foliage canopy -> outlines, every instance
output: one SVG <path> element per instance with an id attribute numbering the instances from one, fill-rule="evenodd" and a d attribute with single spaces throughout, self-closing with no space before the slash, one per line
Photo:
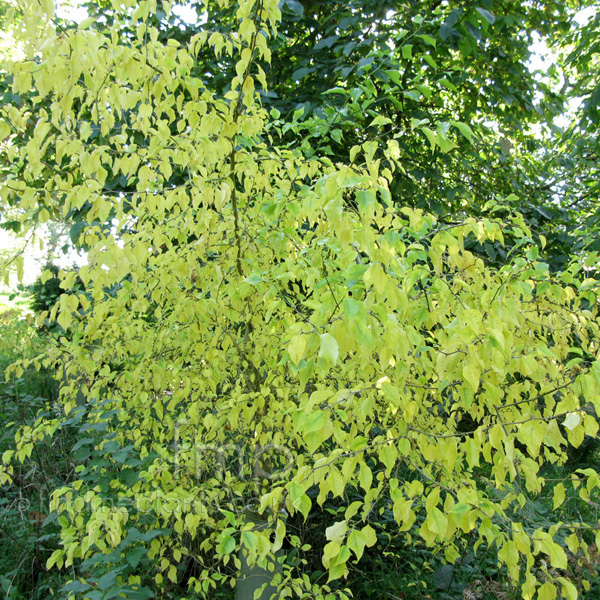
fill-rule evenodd
<path id="1" fill-rule="evenodd" d="M 481 81 L 484 62 L 503 49 L 479 45 L 485 33 L 503 21 L 484 7 L 445 14 L 441 31 L 429 19 L 414 20 L 421 29 L 401 35 L 396 21 L 375 2 L 352 3 L 347 28 L 362 26 L 363 19 L 379 22 L 357 56 L 341 34 L 313 28 L 308 42 L 299 29 L 300 17 L 323 10 L 320 2 L 282 2 L 286 22 L 276 0 L 206 3 L 223 18 L 180 36 L 167 27 L 169 4 L 114 2 L 103 8 L 108 28 L 96 14 L 74 27 L 56 26 L 51 1 L 25 3 L 18 26 L 26 58 L 6 63 L 12 101 L 1 107 L 4 171 L 0 197 L 21 216 L 10 227 L 23 233 L 30 224 L 60 218 L 74 221 L 73 238 L 89 250 L 89 264 L 79 270 L 80 290 L 74 273 L 63 276 L 63 294 L 49 316 L 68 332 L 39 362 L 65 366 L 73 381 L 61 389 L 62 414 L 21 430 L 15 451 L 5 452 L 2 479 L 10 480 L 11 460 L 28 457 L 37 441 L 68 425 L 81 428 L 79 478 L 54 492 L 51 507 L 58 512 L 63 542 L 47 565 L 79 568 L 69 590 L 86 598 L 140 597 L 183 579 L 192 594 L 210 598 L 216 585 L 235 581 L 241 567 L 238 550 L 263 566 L 282 555 L 276 578 L 284 597 L 343 598 L 348 565 L 376 543 L 380 518 L 390 512 L 400 534 L 421 539 L 453 563 L 459 556 L 458 539 L 496 546 L 499 559 L 527 599 L 577 598 L 575 585 L 562 574 L 570 560 L 584 559 L 598 523 L 558 522 L 548 526 L 528 522 L 521 511 L 529 498 L 547 491 L 544 467 L 565 462 L 568 450 L 599 430 L 591 409 L 600 410 L 596 279 L 587 277 L 588 262 L 565 262 L 557 273 L 540 256 L 547 239 L 501 197 L 515 191 L 505 182 L 472 183 L 494 150 L 481 141 L 477 166 L 448 158 L 469 145 L 482 98 L 449 98 L 459 82 Z M 288 526 L 291 518 L 306 518 L 332 498 L 344 506 L 327 532 L 321 558 L 328 580 L 312 579 L 291 557 L 305 544 Z M 463 202 L 431 214 L 443 184 L 424 175 L 417 186 L 406 164 L 435 162 L 438 174 L 458 163 L 465 196 L 481 200 L 472 210 Z M 351 65 L 328 69 L 299 55 L 290 80 L 275 62 L 293 54 L 284 34 L 293 28 L 300 42 L 346 56 Z M 555 508 L 571 493 L 588 502 L 600 485 L 596 471 L 587 468 L 553 487 Z M 269 82 L 281 75 L 280 86 L 303 80 L 299 93 L 334 100 L 287 119 L 290 109 L 275 99 L 290 96 Z M 371 52 L 395 31 L 409 66 L 401 77 L 395 64 L 375 65 Z M 473 72 L 452 73 L 451 63 L 471 56 Z M 121 556 L 134 556 L 127 569 L 109 570 Z M 481 251 L 488 246 L 502 249 L 501 261 Z M 308 133 L 325 145 L 296 143 Z M 73 399 L 80 384 L 87 399 L 83 406 Z M 500 112 L 514 124 L 512 103 Z M 444 83 L 438 62 L 451 72 Z M 436 73 L 425 82 L 426 64 Z M 437 106 L 437 90 L 447 98 Z"/>

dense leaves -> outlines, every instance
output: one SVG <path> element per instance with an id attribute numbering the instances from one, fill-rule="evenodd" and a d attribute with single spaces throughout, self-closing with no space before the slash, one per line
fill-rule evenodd
<path id="1" fill-rule="evenodd" d="M 19 434 L 15 450 L 3 455 L 2 481 L 10 482 L 14 460 L 26 460 L 37 443 L 67 425 L 79 428 L 77 479 L 54 491 L 51 506 L 58 516 L 63 542 L 46 563 L 76 573 L 64 592 L 91 598 L 158 596 L 175 582 L 206 598 L 225 583 L 234 584 L 249 563 L 270 569 L 282 595 L 321 598 L 349 597 L 342 581 L 393 520 L 396 533 L 437 549 L 449 564 L 458 560 L 463 537 L 497 550 L 497 560 L 526 599 L 577 598 L 576 586 L 565 574 L 570 564 L 584 564 L 597 533 L 597 522 L 577 517 L 544 523 L 526 517 L 523 506 L 545 490 L 547 467 L 566 463 L 570 449 L 598 431 L 600 372 L 594 254 L 575 261 L 566 256 L 555 270 L 540 255 L 557 225 L 532 186 L 539 143 L 517 118 L 522 107 L 531 124 L 539 86 L 524 68 L 530 40 L 511 39 L 516 24 L 547 32 L 571 6 L 557 2 L 524 10 L 510 3 L 470 6 L 364 3 L 336 4 L 330 21 L 323 2 L 250 1 L 207 3 L 208 24 L 180 28 L 168 5 L 117 3 L 101 7 L 79 26 L 56 27 L 51 2 L 27 4 L 20 32 L 26 59 L 8 63 L 7 87 L 23 101 L 3 105 L 4 175 L 0 197 L 19 216 L 20 229 L 55 217 L 74 220 L 73 238 L 88 249 L 89 263 L 78 272 L 85 291 L 78 291 L 76 273 L 62 275 L 63 293 L 49 314 L 67 333 L 35 363 L 65 369 L 60 416 L 45 416 Z M 311 546 L 291 528 L 333 500 L 341 504 L 318 552 L 328 581 L 305 572 L 297 555 Z M 600 481 L 594 468 L 581 469 L 557 485 L 553 505 L 560 508 L 569 494 L 583 502 L 595 502 Z M 483 107 L 491 104 L 494 127 L 486 125 Z M 499 66 L 496 80 L 484 68 L 490 61 Z M 509 136 L 490 142 L 507 127 Z"/>
<path id="2" fill-rule="evenodd" d="M 270 42 L 271 63 L 265 66 L 266 83 L 260 101 L 276 117 L 267 132 L 289 147 L 300 147 L 307 156 L 316 152 L 348 163 L 352 146 L 384 138 L 396 140 L 400 168 L 395 171 L 390 185 L 395 204 L 428 209 L 449 222 L 461 215 L 481 215 L 488 201 L 517 194 L 518 206 L 535 232 L 547 238 L 546 253 L 553 269 L 564 267 L 571 248 L 587 245 L 590 240 L 580 228 L 587 218 L 586 230 L 594 228 L 596 139 L 591 133 L 594 105 L 594 18 L 583 28 L 573 19 L 586 2 L 547 2 L 531 4 L 509 1 L 466 3 L 356 0 L 352 2 L 281 2 L 282 18 L 277 36 Z M 156 42 L 185 44 L 202 32 L 219 35 L 225 46 L 238 26 L 234 5 L 213 1 L 187 6 L 188 21 L 158 9 L 148 20 L 156 29 Z M 224 95 L 229 89 L 236 62 L 225 52 L 212 53 L 207 47 L 197 47 L 195 64 L 189 64 L 189 76 L 209 89 Z M 137 105 L 131 98 L 100 127 L 90 121 L 85 143 L 103 145 L 111 137 L 134 131 L 136 147 L 148 146 L 148 132 L 130 124 Z M 118 18 L 118 11 L 108 2 L 85 4 L 94 21 L 88 26 L 120 37 L 122 45 L 135 38 L 135 22 Z M 533 42 L 541 38 L 565 49 L 560 64 L 552 65 L 548 73 L 533 73 L 529 67 Z M 564 111 L 568 98 L 583 96 L 582 118 L 588 125 L 564 137 L 550 124 Z M 96 214 L 85 200 L 61 217 L 74 221 L 73 242 L 85 245 L 79 236 L 81 220 L 101 224 L 115 215 Z M 45 105 L 8 86 L 4 103 L 30 103 L 26 130 L 19 134 L 25 142 L 33 133 L 32 125 Z M 106 191 L 131 193 L 136 175 L 108 171 L 102 183 Z M 57 165 L 52 145 L 46 145 L 40 173 L 50 177 L 55 170 L 70 170 L 61 157 Z M 174 162 L 162 180 L 169 186 L 184 185 L 187 174 Z M 79 123 L 89 121 L 91 105 L 74 101 Z M 37 221 L 60 218 L 62 214 L 41 203 Z M 67 33 L 73 23 L 61 22 L 60 28 Z M 543 128 L 545 140 L 534 132 Z M 196 23 L 188 15 L 196 11 Z"/>

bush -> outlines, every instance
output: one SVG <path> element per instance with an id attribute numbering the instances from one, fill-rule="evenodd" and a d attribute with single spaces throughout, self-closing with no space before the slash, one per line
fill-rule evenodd
<path id="1" fill-rule="evenodd" d="M 62 280 L 59 274 L 62 270 L 67 273 L 73 272 L 77 272 L 77 268 L 65 269 L 61 269 L 55 265 L 49 262 L 44 268 L 42 273 L 27 290 L 31 294 L 32 298 L 30 308 L 38 315 L 45 313 L 50 313 L 52 309 L 59 300 L 61 295 L 66 293 L 71 294 L 81 291 L 84 287 L 78 275 L 75 277 L 75 281 L 72 288 L 67 291 L 61 288 L 61 282 Z M 63 331 L 55 319 L 51 319 L 46 317 L 42 329 L 52 333 L 59 333 Z M 49 272 L 51 276 L 44 275 Z"/>
<path id="2" fill-rule="evenodd" d="M 48 518 L 48 497 L 51 489 L 68 479 L 66 472 L 70 467 L 68 457 L 63 455 L 64 439 L 60 434 L 53 445 L 44 441 L 38 442 L 30 459 L 15 467 L 12 486 L 2 486 L 0 493 L 0 591 L 2 598 L 16 600 L 48 597 L 57 588 L 60 576 L 45 569 L 46 560 L 58 543 L 58 527 Z M 55 405 L 58 398 L 58 384 L 52 372 L 28 368 L 18 377 L 4 378 L 7 368 L 17 361 L 32 358 L 43 351 L 45 342 L 17 308 L 0 314 L 0 415 L 0 419 L 4 425 L 0 439 L 0 456 L 15 447 L 15 435 L 32 426 L 37 418 L 49 413 L 44 410 Z"/>

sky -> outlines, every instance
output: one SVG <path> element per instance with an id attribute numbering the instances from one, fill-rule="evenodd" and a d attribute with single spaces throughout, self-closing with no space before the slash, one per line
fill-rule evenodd
<path id="1" fill-rule="evenodd" d="M 539 71 L 537 75 L 539 80 L 543 80 L 544 75 L 557 60 L 556 54 L 537 33 L 534 32 L 535 41 L 531 48 L 532 52 L 532 56 L 529 62 L 529 67 L 532 72 Z M 563 129 L 567 129 L 575 117 L 577 110 L 582 103 L 582 99 L 572 98 L 569 103 L 566 113 L 554 118 L 554 124 Z M 578 25 L 583 26 L 587 24 L 595 15 L 598 9 L 595 7 L 588 7 L 576 13 L 574 20 Z M 538 124 L 533 127 L 533 131 L 539 135 L 543 135 L 541 130 L 542 126 Z"/>

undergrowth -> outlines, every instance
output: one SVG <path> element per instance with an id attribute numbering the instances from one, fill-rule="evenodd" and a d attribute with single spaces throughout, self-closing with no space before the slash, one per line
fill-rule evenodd
<path id="1" fill-rule="evenodd" d="M 51 491 L 68 483 L 75 477 L 75 468 L 82 460 L 78 428 L 63 427 L 52 439 L 38 443 L 31 457 L 22 465 L 15 463 L 14 483 L 0 490 L 0 600 L 30 600 L 80 598 L 88 597 L 90 591 L 77 588 L 77 583 L 64 585 L 78 573 L 46 569 L 46 562 L 60 542 L 57 516 L 48 512 L 48 502 Z M 442 554 L 436 555 L 414 536 L 398 533 L 390 507 L 384 501 L 373 510 L 370 522 L 377 533 L 378 543 L 366 551 L 360 563 L 352 566 L 347 580 L 338 582 L 333 586 L 349 589 L 355 598 L 370 600 L 517 600 L 520 596 L 510 583 L 504 569 L 498 569 L 494 547 L 481 547 L 474 552 L 475 536 L 466 536 L 458 547 L 459 557 L 454 565 L 445 564 Z M 15 448 L 15 433 L 23 426 L 32 425 L 39 417 L 59 415 L 58 384 L 55 373 L 29 368 L 19 377 L 0 380 L 0 417 L 4 425 L 0 439 L 0 454 Z M 541 498 L 531 498 L 523 509 L 523 515 L 531 530 L 559 520 L 598 521 L 598 506 L 582 502 L 577 493 L 572 493 L 554 515 L 552 497 L 554 482 L 567 480 L 577 468 L 599 468 L 599 450 L 597 440 L 586 440 L 586 446 L 573 454 L 565 465 L 553 465 L 545 475 L 547 483 Z M 346 501 L 329 499 L 321 511 L 312 512 L 307 523 L 300 520 L 288 522 L 290 531 L 302 539 L 303 551 L 293 551 L 287 560 L 315 581 L 327 576 L 320 562 L 326 528 L 342 517 Z M 4 307 L 0 312 L 0 372 L 4 373 L 12 362 L 33 357 L 42 352 L 47 341 L 27 320 L 18 309 Z M 108 557 L 96 556 L 79 565 L 78 569 L 99 572 L 99 577 L 111 577 L 139 570 L 152 571 L 147 557 L 132 537 L 133 556 L 124 539 L 123 550 L 118 549 Z M 600 585 L 595 574 L 600 564 L 600 557 L 589 533 L 589 557 L 583 568 L 570 565 L 567 571 L 549 575 L 563 575 L 575 584 L 584 600 L 600 598 Z M 148 598 L 193 599 L 182 585 L 173 585 Z M 225 600 L 234 597 L 233 589 L 219 589 L 213 597 Z M 582 585 L 585 578 L 593 582 L 587 591 Z M 543 572 L 544 565 L 541 559 L 535 568 Z M 486 474 L 481 472 L 481 483 L 485 486 Z M 110 564 L 96 564 L 101 557 L 103 563 L 110 558 Z"/>

